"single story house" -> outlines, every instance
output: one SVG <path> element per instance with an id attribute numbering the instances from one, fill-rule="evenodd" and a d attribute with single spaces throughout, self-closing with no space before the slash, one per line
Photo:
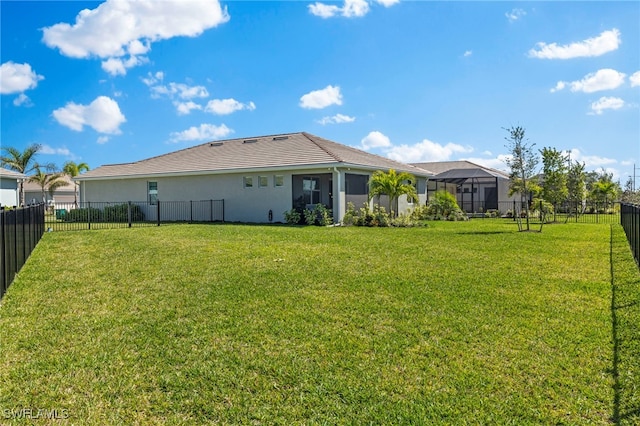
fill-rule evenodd
<path id="1" fill-rule="evenodd" d="M 20 205 L 19 194 L 19 182 L 28 179 L 24 174 L 20 173 L 0 167 L 0 206 L 2 207 L 6 206 L 13 207 Z"/>
<path id="2" fill-rule="evenodd" d="M 309 208 L 321 203 L 332 210 L 334 222 L 342 221 L 349 201 L 358 208 L 368 201 L 368 181 L 374 171 L 391 169 L 412 173 L 417 179 L 418 203 L 425 204 L 427 199 L 427 180 L 432 173 L 417 167 L 376 155 L 304 132 L 215 141 L 131 163 L 104 165 L 78 176 L 74 180 L 80 182 L 80 199 L 82 203 L 119 202 L 144 202 L 148 210 L 158 202 L 212 200 L 224 200 L 224 220 L 234 222 L 284 222 L 284 213 L 299 205 Z M 402 196 L 398 203 L 398 211 L 404 211 L 413 206 Z M 189 218 L 174 217 L 175 221 Z"/>
<path id="3" fill-rule="evenodd" d="M 41 185 L 36 182 L 25 181 L 24 185 L 25 199 L 27 203 L 31 203 L 34 199 L 37 202 L 45 202 L 49 204 L 73 204 L 75 199 L 74 195 L 77 190 L 77 185 L 68 175 L 64 175 L 60 178 L 68 185 L 58 187 L 51 195 L 46 187 L 43 201 L 43 197 Z"/>
<path id="4" fill-rule="evenodd" d="M 499 210 L 502 214 L 513 207 L 513 201 L 520 201 L 519 193 L 509 197 L 510 176 L 502 171 L 482 166 L 469 161 L 445 161 L 443 162 L 432 162 L 410 163 L 414 166 L 428 170 L 435 174 L 429 178 L 428 187 L 428 196 L 432 196 L 436 191 L 444 189 L 456 196 L 458 204 L 462 210 L 468 213 L 483 212 L 490 210 Z"/>

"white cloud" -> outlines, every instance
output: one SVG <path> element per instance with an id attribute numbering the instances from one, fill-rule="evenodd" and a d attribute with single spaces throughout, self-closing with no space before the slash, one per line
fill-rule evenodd
<path id="1" fill-rule="evenodd" d="M 464 57 L 468 57 L 472 55 L 474 53 L 470 50 L 466 50 L 468 51 L 465 51 L 463 55 Z"/>
<path id="2" fill-rule="evenodd" d="M 251 102 L 244 104 L 232 98 L 227 99 L 215 99 L 208 102 L 205 108 L 205 112 L 209 112 L 218 115 L 227 115 L 240 110 L 247 110 L 251 111 L 256 109 L 255 104 Z"/>
<path id="3" fill-rule="evenodd" d="M 181 83 L 172 82 L 167 85 L 150 85 L 150 89 L 153 98 L 158 98 L 162 96 L 166 96 L 172 99 L 176 97 L 182 99 L 205 98 L 209 96 L 207 89 L 203 86 L 191 86 Z"/>
<path id="4" fill-rule="evenodd" d="M 46 144 L 41 144 L 41 148 L 38 152 L 45 155 L 57 155 L 70 156 L 72 155 L 69 149 L 67 148 L 54 148 Z"/>
<path id="5" fill-rule="evenodd" d="M 321 109 L 334 104 L 338 105 L 342 105 L 342 94 L 339 86 L 333 86 L 329 85 L 325 88 L 320 90 L 313 91 L 304 95 L 300 99 L 300 107 L 307 109 Z"/>
<path id="6" fill-rule="evenodd" d="M 638 71 L 634 73 L 629 77 L 630 82 L 632 87 L 639 86 L 640 86 L 640 71 Z"/>
<path id="7" fill-rule="evenodd" d="M 601 115 L 604 111 L 609 109 L 616 110 L 620 109 L 626 105 L 623 99 L 615 97 L 602 97 L 597 101 L 592 103 L 590 115 Z"/>
<path id="8" fill-rule="evenodd" d="M 0 65 L 0 93 L 5 94 L 20 93 L 30 89 L 34 89 L 39 81 L 44 79 L 44 77 L 35 73 L 31 68 L 29 63 L 19 64 L 9 61 Z"/>
<path id="9" fill-rule="evenodd" d="M 556 43 L 547 44 L 543 42 L 536 43 L 536 48 L 529 50 L 529 57 L 544 59 L 568 59 L 580 57 L 590 57 L 599 56 L 617 49 L 620 43 L 620 30 L 614 29 L 602 32 L 599 36 L 587 39 L 580 42 L 576 42 L 566 45 L 559 45 Z"/>
<path id="10" fill-rule="evenodd" d="M 345 0 L 342 7 L 317 2 L 314 4 L 308 6 L 309 10 L 312 14 L 326 19 L 327 18 L 333 17 L 338 15 L 349 18 L 354 17 L 361 17 L 365 15 L 369 12 L 369 3 L 365 0 Z M 381 0 L 377 1 L 387 7 L 395 3 L 393 0 Z"/>
<path id="11" fill-rule="evenodd" d="M 327 116 L 322 118 L 321 120 L 317 120 L 318 123 L 323 125 L 332 124 L 336 124 L 347 123 L 352 122 L 356 120 L 356 118 L 341 114 L 337 114 L 331 117 Z"/>
<path id="12" fill-rule="evenodd" d="M 378 131 L 371 131 L 366 137 L 361 140 L 361 149 L 368 150 L 374 148 L 388 148 L 392 146 L 390 139 L 382 133 Z"/>
<path id="13" fill-rule="evenodd" d="M 563 90 L 566 86 L 566 83 L 562 81 L 559 81 L 554 88 L 550 89 L 551 94 L 552 93 Z"/>
<path id="14" fill-rule="evenodd" d="M 113 76 L 122 75 L 126 75 L 126 70 L 145 63 L 149 62 L 148 58 L 141 56 L 130 56 L 128 59 L 124 60 L 120 58 L 110 58 L 102 62 L 101 66 L 103 70 Z"/>
<path id="15" fill-rule="evenodd" d="M 33 106 L 33 104 L 28 96 L 27 96 L 23 93 L 21 93 L 14 99 L 13 104 L 16 106 L 22 106 L 29 107 Z"/>
<path id="16" fill-rule="evenodd" d="M 522 9 L 518 8 L 513 8 L 510 12 L 506 12 L 505 15 L 509 21 L 510 22 L 514 22 L 525 16 L 526 16 L 526 12 Z"/>
<path id="17" fill-rule="evenodd" d="M 598 91 L 615 89 L 625 83 L 625 74 L 612 69 L 601 69 L 594 73 L 587 74 L 582 80 L 571 82 L 570 85 L 572 92 L 581 92 L 590 93 Z"/>
<path id="18" fill-rule="evenodd" d="M 209 97 L 209 93 L 206 87 L 199 85 L 191 86 L 186 84 L 171 82 L 167 84 L 161 84 L 165 76 L 161 71 L 154 74 L 148 73 L 147 77 L 142 79 L 143 83 L 149 87 L 152 98 L 157 99 L 162 97 L 166 97 L 173 100 L 173 104 L 176 108 L 178 115 L 185 115 L 190 114 L 192 110 L 202 110 L 203 106 L 192 101 L 192 99 Z"/>
<path id="19" fill-rule="evenodd" d="M 606 90 L 612 90 L 624 84 L 625 78 L 625 74 L 612 69 L 601 69 L 594 73 L 587 74 L 583 79 L 571 82 L 559 81 L 553 89 L 549 90 L 553 93 L 562 90 L 568 86 L 572 92 L 580 92 L 589 93 Z"/>
<path id="20" fill-rule="evenodd" d="M 316 16 L 323 18 L 329 18 L 334 16 L 340 14 L 341 8 L 337 6 L 333 5 L 329 5 L 317 2 L 308 6 L 310 13 Z"/>
<path id="21" fill-rule="evenodd" d="M 202 106 L 193 102 L 194 101 L 180 102 L 176 101 L 173 105 L 177 108 L 178 115 L 188 115 L 193 110 L 202 110 Z"/>
<path id="22" fill-rule="evenodd" d="M 485 167 L 503 171 L 508 173 L 509 169 L 506 163 L 506 159 L 511 158 L 511 155 L 501 154 L 494 158 L 472 157 L 464 157 L 459 159 L 468 161 Z M 493 155 L 490 153 L 485 152 L 482 154 L 489 155 Z"/>
<path id="23" fill-rule="evenodd" d="M 106 96 L 100 96 L 88 105 L 83 105 L 70 102 L 64 107 L 55 110 L 53 113 L 54 118 L 62 125 L 76 131 L 82 131 L 85 125 L 91 127 L 99 133 L 114 134 L 121 134 L 119 126 L 126 121 L 126 117 L 122 114 L 116 101 Z"/>
<path id="24" fill-rule="evenodd" d="M 104 59 L 103 68 L 114 75 L 120 74 L 128 68 L 144 62 L 146 58 L 139 56 L 148 53 L 152 42 L 168 39 L 178 36 L 196 37 L 206 30 L 227 22 L 229 18 L 226 8 L 222 8 L 218 0 L 203 1 L 165 0 L 161 1 L 108 0 L 94 9 L 85 9 L 79 12 L 74 24 L 60 23 L 43 29 L 43 41 L 49 47 L 59 49 L 60 53 L 66 56 L 76 58 L 87 58 L 96 57 Z M 118 63 L 108 59 L 128 57 Z"/>
<path id="25" fill-rule="evenodd" d="M 390 7 L 400 2 L 400 0 L 376 0 L 377 3 L 382 5 L 385 7 Z"/>
<path id="26" fill-rule="evenodd" d="M 147 78 L 143 78 L 141 79 L 145 85 L 149 86 L 150 87 L 155 85 L 160 82 L 162 82 L 164 78 L 164 73 L 161 71 L 159 71 L 154 74 L 153 74 L 149 72 Z"/>
<path id="27" fill-rule="evenodd" d="M 202 124 L 198 127 L 193 126 L 181 132 L 173 132 L 170 136 L 170 142 L 190 141 L 199 140 L 214 140 L 223 138 L 234 132 L 233 130 L 229 128 L 224 124 L 218 126 L 210 124 Z"/>
<path id="28" fill-rule="evenodd" d="M 450 160 L 453 155 L 472 152 L 473 148 L 451 143 L 444 145 L 425 139 L 423 141 L 412 145 L 405 144 L 391 147 L 393 148 L 387 150 L 387 156 L 393 160 L 405 162 L 424 162 L 445 161 Z"/>
<path id="29" fill-rule="evenodd" d="M 574 148 L 569 151 L 570 157 L 572 161 L 581 163 L 585 163 L 586 168 L 587 170 L 591 169 L 591 170 L 618 163 L 617 160 L 605 157 L 596 156 L 590 155 L 584 155 L 578 148 Z"/>
<path id="30" fill-rule="evenodd" d="M 97 144 L 103 145 L 101 144 L 105 144 L 111 139 L 107 136 L 99 136 L 97 139 Z"/>

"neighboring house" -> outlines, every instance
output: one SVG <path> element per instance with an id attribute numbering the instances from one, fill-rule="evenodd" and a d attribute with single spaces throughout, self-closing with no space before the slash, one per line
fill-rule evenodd
<path id="1" fill-rule="evenodd" d="M 0 207 L 8 206 L 13 207 L 20 205 L 19 194 L 19 181 L 24 180 L 27 178 L 24 174 L 20 173 L 0 167 Z"/>
<path id="2" fill-rule="evenodd" d="M 66 204 L 74 202 L 74 191 L 76 191 L 77 186 L 68 175 L 64 175 L 60 178 L 68 184 L 68 185 L 59 187 L 54 191 L 53 196 L 49 193 L 48 188 L 45 188 L 44 200 L 43 201 L 42 187 L 36 182 L 25 181 L 24 186 L 26 204 L 32 203 L 34 199 L 37 202 L 45 202 L 49 204 L 59 204 L 61 203 Z"/>
<path id="3" fill-rule="evenodd" d="M 520 201 L 520 195 L 508 196 L 510 179 L 507 173 L 494 169 L 485 167 L 468 161 L 447 161 L 441 162 L 411 163 L 412 165 L 433 172 L 435 176 L 429 177 L 428 190 L 429 198 L 438 190 L 444 189 L 455 195 L 458 203 L 462 210 L 469 213 L 491 210 L 499 210 L 503 213 L 512 208 L 513 201 Z"/>
<path id="4" fill-rule="evenodd" d="M 147 202 L 152 205 L 157 201 L 224 200 L 224 220 L 235 222 L 284 222 L 284 212 L 298 205 L 311 208 L 320 202 L 332 210 L 334 221 L 339 222 L 344 216 L 347 204 L 351 202 L 358 208 L 368 201 L 368 180 L 375 170 L 393 170 L 409 172 L 416 177 L 420 204 L 426 204 L 428 171 L 302 132 L 267 136 L 215 141 L 132 163 L 104 165 L 74 178 L 80 183 L 80 198 L 82 202 Z M 412 206 L 404 197 L 400 197 L 398 211 L 404 211 Z"/>

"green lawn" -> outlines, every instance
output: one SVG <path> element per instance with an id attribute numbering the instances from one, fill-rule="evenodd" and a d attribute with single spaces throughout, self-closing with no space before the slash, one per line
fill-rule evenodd
<path id="1" fill-rule="evenodd" d="M 426 228 L 403 229 L 214 225 L 177 225 L 143 228 L 47 233 L 5 296 L 0 309 L 0 423 L 49 424 L 50 420 L 26 418 L 25 410 L 58 410 L 54 424 L 492 424 L 632 424 L 640 419 L 638 376 L 639 335 L 638 273 L 620 227 L 604 225 L 566 224 L 546 226 L 542 233 L 518 233 L 514 224 L 496 220 L 474 220 L 462 223 L 437 222 Z M 622 265 L 624 284 L 612 300 L 611 259 Z"/>

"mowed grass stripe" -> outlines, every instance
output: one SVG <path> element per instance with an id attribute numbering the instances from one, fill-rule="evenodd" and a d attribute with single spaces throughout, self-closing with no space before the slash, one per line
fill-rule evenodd
<path id="1" fill-rule="evenodd" d="M 575 224 L 547 226 L 542 233 L 517 233 L 515 225 L 490 220 L 464 223 L 438 223 L 420 229 L 389 229 L 219 225 L 187 225 L 46 234 L 3 300 L 0 310 L 0 383 L 0 407 L 65 408 L 72 422 L 94 424 L 192 424 L 201 422 L 283 424 L 423 424 L 607 424 L 613 413 L 611 326 L 610 227 Z"/>

